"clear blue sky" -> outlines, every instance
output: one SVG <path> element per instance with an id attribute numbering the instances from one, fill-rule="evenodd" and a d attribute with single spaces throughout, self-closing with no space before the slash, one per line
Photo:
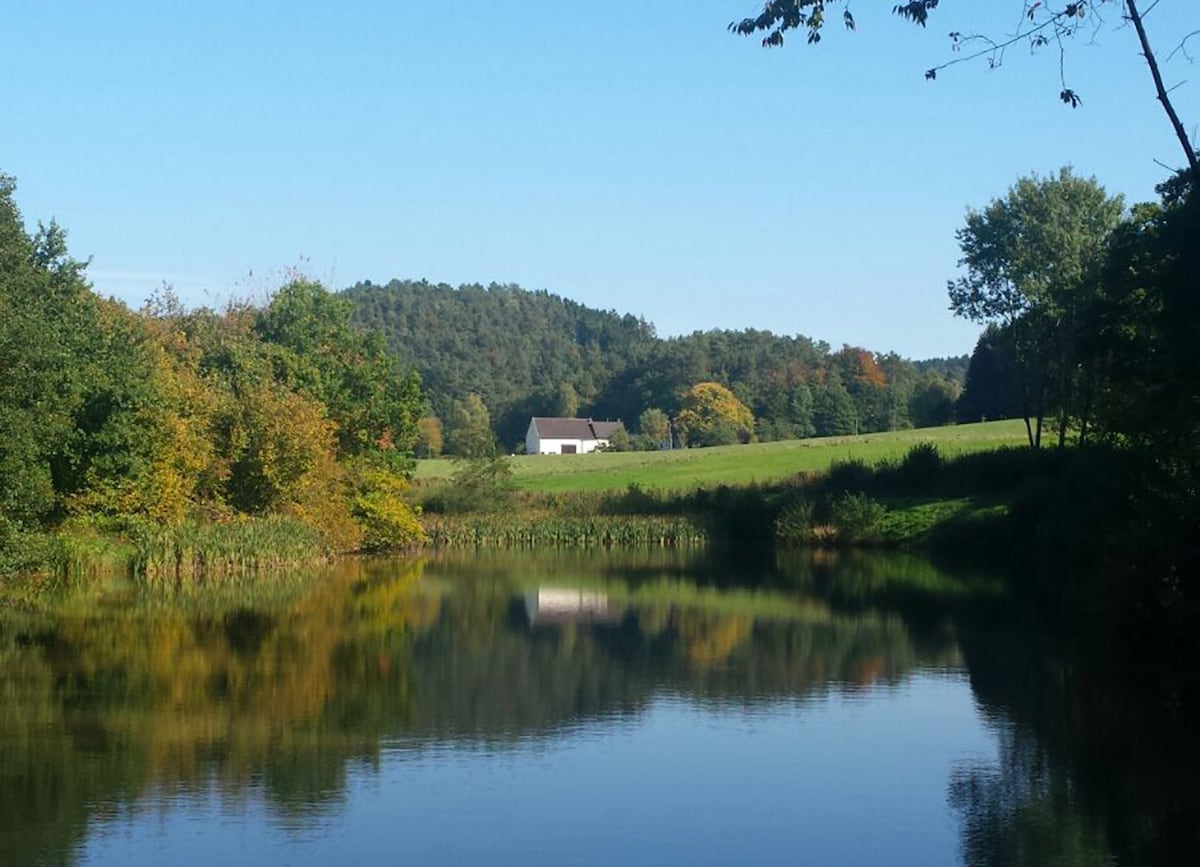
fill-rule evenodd
<path id="1" fill-rule="evenodd" d="M 448 282 L 511 282 L 649 318 L 664 336 L 717 327 L 756 327 L 919 357 L 970 352 L 978 329 L 946 311 L 945 281 L 955 273 L 955 238 L 967 206 L 983 206 L 1021 175 L 1070 164 L 1132 200 L 1146 199 L 1181 154 L 1157 105 L 1131 29 L 1122 27 L 1112 1 L 1107 25 L 1069 48 L 1067 74 L 1085 102 L 1074 112 L 1058 103 L 1057 53 L 1013 49 L 1001 70 L 962 65 L 926 83 L 922 70 L 949 57 L 948 30 L 1009 31 L 1019 13 L 1019 0 L 944 0 L 927 32 L 892 17 L 889 3 L 855 3 L 859 32 L 832 27 L 818 47 L 797 38 L 770 52 L 726 32 L 728 22 L 757 12 L 754 0 L 610 0 L 606 2 L 221 2 L 19 3 L 8 6 L 0 39 L 0 170 L 18 178 L 17 199 L 29 224 L 54 217 L 67 229 L 73 254 L 89 258 L 95 287 L 136 305 L 165 280 L 189 303 L 219 303 L 232 294 L 262 297 L 295 265 L 333 287 L 405 276 Z M 1148 19 L 1163 54 L 1200 23 L 1197 0 L 1163 0 Z M 1190 130 L 1200 121 L 1200 84 L 1189 82 L 1173 93 Z M 1181 54 L 1164 68 L 1170 85 L 1200 74 Z"/>

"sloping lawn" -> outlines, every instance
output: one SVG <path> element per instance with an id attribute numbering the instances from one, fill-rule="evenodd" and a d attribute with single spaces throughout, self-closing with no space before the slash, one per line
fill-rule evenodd
<path id="1" fill-rule="evenodd" d="M 855 459 L 868 463 L 901 458 L 915 443 L 935 443 L 944 456 L 1025 443 L 1024 423 L 1019 420 L 1001 421 L 843 437 L 818 438 L 734 446 L 655 452 L 602 453 L 564 456 L 530 455 L 513 457 L 514 478 L 521 489 L 541 491 L 577 491 L 622 489 L 634 483 L 646 488 L 682 489 L 719 484 L 735 485 L 776 480 L 801 472 L 825 470 L 834 462 Z M 452 460 L 427 460 L 417 462 L 416 479 L 421 480 L 447 477 L 455 471 Z"/>

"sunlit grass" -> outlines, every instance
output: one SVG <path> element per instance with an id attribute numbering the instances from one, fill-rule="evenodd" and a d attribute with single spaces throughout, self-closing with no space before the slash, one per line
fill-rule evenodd
<path id="1" fill-rule="evenodd" d="M 633 483 L 648 488 L 685 489 L 718 484 L 735 485 L 779 480 L 798 473 L 826 470 L 833 462 L 856 459 L 868 463 L 899 459 L 916 443 L 934 443 L 945 457 L 1025 443 L 1024 424 L 1019 420 L 1002 421 L 861 435 L 658 452 L 604 453 L 568 456 L 525 455 L 512 458 L 515 482 L 522 489 L 540 491 L 602 490 L 622 489 Z M 426 460 L 417 462 L 416 475 L 417 480 L 444 478 L 454 473 L 454 464 L 446 460 Z"/>

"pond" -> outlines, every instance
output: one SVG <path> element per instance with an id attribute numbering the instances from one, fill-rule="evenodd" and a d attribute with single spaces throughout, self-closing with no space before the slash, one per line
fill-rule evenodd
<path id="1" fill-rule="evenodd" d="M 895 555 L 795 553 L 758 562 L 706 553 L 465 554 L 424 560 L 347 561 L 324 571 L 186 587 L 149 587 L 114 578 L 77 585 L 11 585 L 0 594 L 0 862 L 7 864 L 815 864 L 1044 864 L 1177 863 L 1196 853 L 1200 783 L 1190 713 L 1160 676 L 1125 676 L 1097 645 L 1055 634 L 987 577 L 948 573 L 919 558 Z"/>

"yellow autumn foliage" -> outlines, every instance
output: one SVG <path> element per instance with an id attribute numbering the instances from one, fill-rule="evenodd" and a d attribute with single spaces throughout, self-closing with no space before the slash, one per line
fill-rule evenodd
<path id="1" fill-rule="evenodd" d="M 373 468 L 358 469 L 356 484 L 357 492 L 353 501 L 353 513 L 362 531 L 361 547 L 365 550 L 378 551 L 405 548 L 428 540 L 418 520 L 418 513 L 402 498 L 408 486 L 407 480 L 401 476 L 385 470 Z"/>
<path id="2" fill-rule="evenodd" d="M 688 445 L 707 446 L 749 442 L 753 439 L 754 423 L 753 412 L 726 387 L 716 382 L 701 382 L 688 389 L 683 398 L 682 407 L 675 420 L 676 427 Z"/>

